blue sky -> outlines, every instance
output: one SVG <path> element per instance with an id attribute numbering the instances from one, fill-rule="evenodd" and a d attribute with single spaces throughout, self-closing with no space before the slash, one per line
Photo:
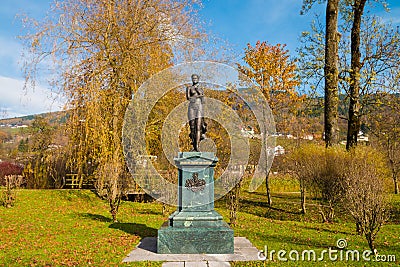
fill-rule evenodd
<path id="1" fill-rule="evenodd" d="M 200 14 L 204 17 L 208 29 L 212 32 L 220 37 L 225 39 L 234 46 L 235 50 L 242 54 L 248 42 L 253 45 L 259 40 L 266 41 L 271 44 L 285 43 L 290 51 L 295 51 L 298 38 L 301 32 L 307 29 L 310 22 L 314 17 L 312 12 L 303 16 L 300 15 L 302 1 L 288 0 L 251 0 L 247 1 L 239 0 L 222 1 L 210 0 L 204 1 L 204 7 Z M 324 5 L 316 6 L 315 10 L 319 13 L 323 12 Z"/>
<path id="2" fill-rule="evenodd" d="M 254 46 L 257 40 L 266 41 L 271 44 L 285 43 L 293 56 L 298 45 L 298 39 L 302 31 L 307 31 L 315 13 L 320 14 L 323 21 L 325 4 L 317 5 L 307 15 L 300 15 L 302 0 L 203 0 L 203 8 L 200 12 L 200 19 L 204 20 L 206 30 L 230 43 L 233 47 L 239 61 L 248 42 Z M 19 19 L 14 16 L 18 14 L 25 13 L 34 18 L 44 17 L 50 6 L 51 0 L 2 0 L 0 8 L 0 118 L 26 115 L 58 110 L 62 109 L 62 103 L 55 94 L 50 91 L 46 82 L 39 83 L 35 90 L 23 91 L 23 74 L 21 70 L 21 57 L 22 47 L 17 37 L 23 30 Z M 394 24 L 400 25 L 400 0 L 388 0 L 390 12 L 386 13 L 380 5 L 376 5 L 371 9 L 373 13 L 388 20 L 392 20 Z"/>
<path id="3" fill-rule="evenodd" d="M 324 16 L 326 4 L 315 4 L 310 12 L 304 15 L 300 15 L 302 0 L 203 0 L 204 7 L 200 14 L 202 15 L 205 21 L 209 23 L 207 28 L 214 33 L 227 40 L 233 45 L 239 53 L 243 54 L 244 49 L 248 42 L 254 46 L 257 41 L 266 41 L 273 45 L 279 43 L 287 45 L 287 49 L 294 55 L 299 42 L 298 39 L 303 31 L 309 31 L 310 22 L 314 19 L 316 14 L 320 15 L 321 20 L 324 21 Z M 375 14 L 400 25 L 400 0 L 387 0 L 391 9 L 389 13 L 385 12 L 381 4 L 376 4 L 366 7 Z"/>

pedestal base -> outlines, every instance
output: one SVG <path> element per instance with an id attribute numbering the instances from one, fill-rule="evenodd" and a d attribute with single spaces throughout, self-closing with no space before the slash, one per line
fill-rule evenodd
<path id="1" fill-rule="evenodd" d="M 178 183 L 178 204 L 177 211 L 170 216 L 168 222 L 158 230 L 157 253 L 162 254 L 230 254 L 234 253 L 234 236 L 233 231 L 223 220 L 222 216 L 214 210 L 214 168 L 218 160 L 212 152 L 182 152 L 174 159 L 179 170 Z"/>
<path id="2" fill-rule="evenodd" d="M 216 211 L 212 210 L 213 211 L 192 212 L 188 211 L 174 212 L 169 218 L 169 226 L 174 227 L 203 227 L 205 228 L 222 226 L 223 220 L 222 216 Z"/>
<path id="3" fill-rule="evenodd" d="M 162 254 L 230 254 L 234 253 L 234 234 L 232 229 L 224 222 L 220 225 L 222 226 L 205 228 L 206 227 L 185 227 L 181 228 L 179 227 L 163 226 L 158 230 L 157 249 L 157 253 Z"/>

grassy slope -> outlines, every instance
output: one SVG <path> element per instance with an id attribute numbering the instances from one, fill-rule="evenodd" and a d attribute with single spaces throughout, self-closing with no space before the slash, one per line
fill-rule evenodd
<path id="1" fill-rule="evenodd" d="M 0 208 L 0 266 L 86 266 L 90 265 L 97 266 L 114 266 L 119 265 L 125 256 L 132 250 L 142 237 L 149 236 L 155 236 L 157 230 L 165 219 L 160 214 L 161 206 L 152 204 L 148 205 L 126 202 L 121 205 L 120 223 L 112 223 L 107 208 L 107 203 L 98 199 L 91 191 L 45 190 L 23 190 L 18 192 L 16 206 L 10 209 Z M 146 266 L 141 263 L 135 266 Z"/>
<path id="2" fill-rule="evenodd" d="M 277 251 L 282 249 L 287 251 L 296 250 L 300 252 L 304 250 L 315 250 L 318 257 L 322 250 L 328 249 L 330 247 L 335 248 L 337 239 L 346 239 L 348 244 L 347 248 L 351 250 L 358 250 L 361 252 L 369 249 L 364 237 L 355 235 L 355 226 L 346 216 L 337 214 L 337 223 L 328 224 L 326 223 L 320 223 L 320 219 L 316 207 L 312 205 L 308 205 L 308 214 L 304 215 L 299 213 L 299 197 L 294 194 L 278 194 L 273 197 L 273 203 L 274 209 L 266 208 L 266 198 L 257 194 L 243 193 L 242 205 L 238 220 L 240 223 L 235 229 L 235 235 L 247 237 L 258 249 L 263 249 L 267 245 L 269 252 L 273 249 Z M 382 228 L 377 238 L 376 244 L 380 254 L 387 255 L 396 255 L 396 263 L 385 263 L 384 266 L 398 266 L 400 262 L 400 225 L 390 222 Z M 275 253 L 275 262 L 268 262 L 269 265 L 284 266 L 324 266 L 377 266 L 376 263 L 369 263 L 364 261 L 356 262 L 347 262 L 343 261 L 331 262 L 326 254 L 325 261 L 319 262 L 297 262 L 289 261 L 285 263 L 281 261 L 277 261 Z M 250 263 L 234 263 L 233 266 L 264 266 L 264 262 L 252 262 Z M 398 195 L 394 200 L 398 208 L 400 202 L 400 197 Z M 224 218 L 229 214 L 224 213 Z"/>
<path id="3" fill-rule="evenodd" d="M 156 203 L 140 203 L 124 202 L 120 208 L 119 223 L 111 223 L 107 203 L 99 199 L 91 191 L 65 190 L 22 190 L 18 192 L 16 206 L 10 209 L 0 208 L 0 266 L 161 266 L 161 263 L 142 263 L 122 264 L 123 259 L 132 250 L 142 237 L 156 236 L 157 230 L 168 217 L 161 214 L 162 206 Z M 275 211 L 265 207 L 265 197 L 260 194 L 245 194 L 242 209 L 238 216 L 238 225 L 234 228 L 236 236 L 245 236 L 260 250 L 266 245 L 271 249 L 301 250 L 308 249 L 322 250 L 335 245 L 337 239 L 346 237 L 349 249 L 363 250 L 368 248 L 364 238 L 354 235 L 354 227 L 352 223 L 345 222 L 330 224 L 318 224 L 318 218 L 310 208 L 310 215 L 302 215 L 298 213 L 295 196 L 289 195 L 275 196 Z M 400 225 L 391 223 L 382 228 L 377 241 L 377 246 L 381 254 L 396 254 L 398 266 L 400 258 Z M 285 264 L 275 261 L 272 265 L 300 266 L 309 266 L 309 262 L 289 262 Z M 246 263 L 234 263 L 233 266 L 265 266 L 263 261 Z M 229 215 L 222 202 L 216 204 L 218 210 L 225 218 Z M 323 266 L 350 265 L 345 262 L 333 264 L 327 261 L 315 265 Z M 394 200 L 399 209 L 400 199 L 398 195 Z M 353 263 L 351 265 L 366 266 L 365 262 Z M 383 266 L 396 266 L 386 262 Z"/>

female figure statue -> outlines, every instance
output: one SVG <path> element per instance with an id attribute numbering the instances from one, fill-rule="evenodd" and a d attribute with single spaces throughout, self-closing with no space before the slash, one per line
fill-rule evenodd
<path id="1" fill-rule="evenodd" d="M 193 150 L 191 151 L 199 151 L 199 144 L 201 140 L 205 139 L 205 134 L 207 130 L 206 128 L 207 124 L 204 122 L 203 113 L 204 93 L 203 89 L 199 85 L 199 75 L 194 74 L 191 76 L 192 80 L 192 85 L 186 88 L 186 97 L 189 102 L 188 112 L 188 116 L 190 128 L 190 137 L 192 142 Z"/>

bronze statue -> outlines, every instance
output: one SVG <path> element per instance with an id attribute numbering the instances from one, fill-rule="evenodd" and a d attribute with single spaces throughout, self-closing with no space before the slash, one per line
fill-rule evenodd
<path id="1" fill-rule="evenodd" d="M 186 87 L 186 98 L 190 101 L 188 109 L 188 116 L 190 128 L 190 136 L 192 143 L 193 147 L 193 151 L 199 151 L 199 144 L 201 140 L 205 139 L 205 134 L 207 130 L 206 127 L 207 125 L 204 120 L 203 115 L 204 91 L 199 85 L 199 75 L 195 74 L 191 76 L 193 85 Z"/>

